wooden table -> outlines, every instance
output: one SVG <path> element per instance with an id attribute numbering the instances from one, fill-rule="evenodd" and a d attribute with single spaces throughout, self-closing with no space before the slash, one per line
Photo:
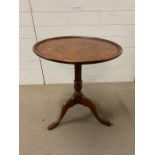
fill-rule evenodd
<path id="1" fill-rule="evenodd" d="M 68 109 L 76 104 L 80 104 L 90 108 L 90 109 L 98 121 L 103 124 L 107 126 L 111 126 L 111 122 L 107 120 L 100 117 L 96 109 L 95 105 L 91 100 L 84 96 L 82 92 L 81 93 L 82 85 L 82 81 L 81 77 L 82 67 L 83 64 L 87 64 L 98 63 L 108 61 L 113 59 L 121 55 L 122 51 L 120 46 L 118 44 L 108 40 L 97 38 L 91 37 L 69 36 L 64 36 L 62 37 L 57 37 L 44 40 L 39 42 L 34 45 L 33 49 L 34 53 L 38 55 L 38 56 L 48 60 L 58 62 L 60 63 L 73 64 L 75 68 L 75 73 L 74 88 L 75 90 L 72 97 L 67 100 L 65 104 L 63 104 L 60 115 L 58 118 L 58 120 L 48 126 L 49 131 L 57 126 L 58 126 Z"/>

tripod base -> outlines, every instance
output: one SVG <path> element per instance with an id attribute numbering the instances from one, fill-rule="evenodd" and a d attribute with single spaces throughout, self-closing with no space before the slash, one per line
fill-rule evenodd
<path id="1" fill-rule="evenodd" d="M 80 104 L 85 106 L 89 108 L 90 108 L 90 109 L 98 121 L 103 124 L 107 126 L 111 126 L 111 122 L 100 117 L 97 111 L 95 104 L 94 103 L 93 104 L 91 100 L 87 98 L 80 92 L 75 91 L 74 95 L 68 100 L 67 101 L 62 107 L 61 112 L 59 116 L 57 121 L 54 122 L 48 126 L 48 130 L 51 130 L 58 126 L 63 118 L 68 109 L 77 104 Z"/>

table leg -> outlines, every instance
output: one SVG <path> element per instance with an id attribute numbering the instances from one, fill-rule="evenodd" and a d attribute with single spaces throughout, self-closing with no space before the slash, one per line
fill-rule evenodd
<path id="1" fill-rule="evenodd" d="M 79 104 L 89 107 L 92 112 L 99 122 L 107 126 L 111 126 L 111 125 L 110 121 L 106 120 L 102 118 L 101 119 L 96 109 L 95 104 L 92 103 L 92 101 L 84 96 L 81 91 L 82 87 L 81 72 L 81 66 L 82 68 L 81 64 L 75 64 L 75 74 L 74 87 L 75 91 L 73 95 L 62 107 L 60 115 L 57 121 L 54 122 L 48 126 L 48 130 L 52 130 L 54 128 L 59 125 L 59 124 L 63 118 L 68 109 L 76 104 Z"/>
<path id="2" fill-rule="evenodd" d="M 83 97 L 82 100 L 82 105 L 87 106 L 89 109 L 90 107 L 90 109 L 99 122 L 107 126 L 111 126 L 111 122 L 107 120 L 100 117 L 96 108 L 95 104 L 93 104 L 93 102 L 89 99 L 85 97 Z"/>
<path id="3" fill-rule="evenodd" d="M 52 123 L 48 126 L 48 130 L 52 130 L 54 128 L 59 125 L 59 124 L 63 118 L 68 109 L 74 105 L 75 105 L 74 99 L 70 98 L 72 99 L 70 99 L 62 106 L 60 114 L 58 120 Z"/>

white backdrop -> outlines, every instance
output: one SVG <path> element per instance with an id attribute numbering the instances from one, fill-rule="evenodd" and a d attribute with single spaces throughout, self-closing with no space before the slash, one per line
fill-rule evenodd
<path id="1" fill-rule="evenodd" d="M 115 82 L 134 81 L 134 0 L 20 0 L 20 70 L 20 84 L 43 84 L 43 74 L 46 84 L 53 83 L 69 83 L 73 82 L 74 71 L 72 65 L 66 65 L 48 61 L 41 59 L 34 55 L 32 51 L 32 47 L 35 42 L 46 38 L 65 35 L 82 35 L 99 37 L 112 40 L 120 44 L 123 48 L 123 54 L 116 59 L 108 62 L 92 65 L 88 65 L 83 66 L 83 80 L 86 82 Z"/>

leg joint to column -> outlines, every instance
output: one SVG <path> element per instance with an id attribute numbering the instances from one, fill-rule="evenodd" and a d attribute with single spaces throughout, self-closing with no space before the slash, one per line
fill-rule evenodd
<path id="1" fill-rule="evenodd" d="M 82 88 L 82 80 L 78 81 L 74 81 L 74 86 L 75 90 L 80 91 Z"/>

